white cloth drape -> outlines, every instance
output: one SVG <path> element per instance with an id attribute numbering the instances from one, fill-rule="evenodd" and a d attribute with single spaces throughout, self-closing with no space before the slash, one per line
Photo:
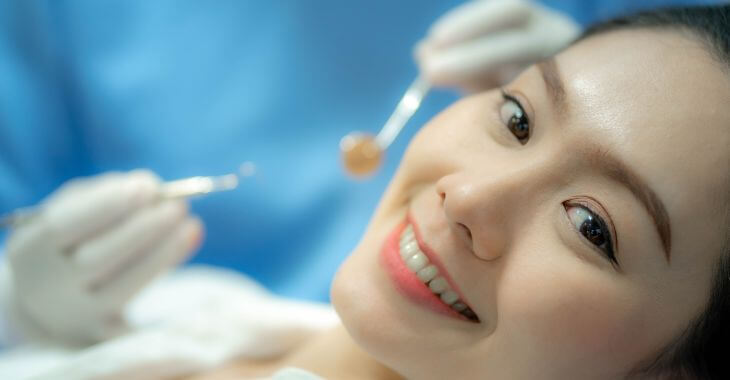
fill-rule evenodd
<path id="1" fill-rule="evenodd" d="M 23 344 L 0 354 L 0 379 L 162 379 L 176 377 L 212 369 L 233 358 L 244 357 L 253 359 L 271 357 L 288 351 L 316 332 L 336 325 L 339 320 L 330 305 L 288 300 L 274 296 L 254 281 L 238 273 L 222 269 L 198 266 L 181 269 L 163 277 L 144 290 L 130 305 L 127 315 L 132 329 L 126 334 L 92 346 L 76 349 L 37 344 Z M 292 368 L 277 372 L 271 379 L 320 379 L 315 374 Z"/>

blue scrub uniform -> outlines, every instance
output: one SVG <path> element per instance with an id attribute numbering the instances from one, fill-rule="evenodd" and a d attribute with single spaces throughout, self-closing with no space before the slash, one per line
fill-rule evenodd
<path id="1" fill-rule="evenodd" d="M 280 295 L 326 301 L 332 274 L 358 241 L 411 135 L 429 118 L 457 98 L 453 92 L 433 92 L 389 152 L 385 166 L 368 182 L 354 182 L 344 175 L 339 159 L 338 140 L 351 130 L 378 131 L 417 72 L 410 51 L 435 19 L 462 1 L 378 0 L 355 2 L 336 0 L 298 1 L 187 1 L 7 0 L 0 3 L 0 213 L 36 203 L 68 179 L 110 171 L 149 168 L 165 179 L 235 172 L 242 161 L 253 161 L 259 170 L 255 177 L 245 180 L 237 190 L 192 201 L 192 210 L 203 218 L 207 231 L 204 245 L 192 261 L 230 267 L 247 272 Z M 570 13 L 582 23 L 615 14 L 626 2 L 546 1 L 547 5 Z"/>

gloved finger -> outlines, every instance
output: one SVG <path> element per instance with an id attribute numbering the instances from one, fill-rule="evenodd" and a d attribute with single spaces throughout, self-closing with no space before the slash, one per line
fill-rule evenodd
<path id="1" fill-rule="evenodd" d="M 47 244 L 46 231 L 41 224 L 35 223 L 28 223 L 19 227 L 13 227 L 4 247 L 11 259 L 13 255 L 24 255 L 26 251 L 32 251 Z"/>
<path id="2" fill-rule="evenodd" d="M 121 272 L 124 267 L 133 263 L 137 255 L 155 255 L 153 248 L 170 235 L 187 214 L 187 205 L 185 201 L 179 200 L 168 200 L 146 208 L 124 220 L 117 227 L 110 229 L 102 235 L 87 242 L 78 248 L 71 256 L 75 265 L 83 275 L 87 284 L 100 284 L 104 282 L 115 272 Z"/>
<path id="3" fill-rule="evenodd" d="M 433 85 L 444 86 L 458 84 L 477 79 L 481 76 L 486 75 L 497 68 L 507 65 L 526 65 L 535 60 L 539 59 L 543 53 L 539 42 L 532 38 L 526 38 L 524 32 L 519 30 L 511 32 L 494 35 L 466 42 L 439 52 L 421 63 L 421 72 Z"/>
<path id="4" fill-rule="evenodd" d="M 426 41 L 435 48 L 448 46 L 480 36 L 522 25 L 528 21 L 532 8 L 528 2 L 517 0 L 480 0 L 466 3 L 448 12 L 434 23 L 428 33 Z"/>
<path id="5" fill-rule="evenodd" d="M 42 218 L 52 233 L 52 237 L 60 249 L 65 249 L 78 244 L 83 240 L 89 237 L 100 233 L 110 226 L 122 220 L 123 218 L 156 199 L 158 195 L 160 184 L 159 178 L 149 171 L 141 170 L 132 172 L 123 176 L 111 176 L 77 192 L 64 196 L 57 201 L 47 204 L 43 211 Z"/>
<path id="6" fill-rule="evenodd" d="M 113 305 L 117 305 L 126 301 L 151 280 L 160 273 L 177 265 L 199 246 L 202 236 L 203 226 L 199 219 L 194 217 L 188 217 L 178 225 L 169 237 L 154 248 L 155 254 L 142 256 L 124 271 L 114 275 L 112 279 L 99 288 L 92 289 L 100 300 Z"/>
<path id="7" fill-rule="evenodd" d="M 29 223 L 12 232 L 9 237 L 6 246 L 7 259 L 17 277 L 16 281 L 20 280 L 30 283 L 42 284 L 53 270 L 53 276 L 62 276 L 72 272 L 68 267 L 66 258 L 60 255 L 48 238 L 47 228 L 41 223 Z"/>
<path id="8" fill-rule="evenodd" d="M 69 196 L 73 196 L 79 192 L 92 186 L 98 183 L 106 181 L 112 178 L 121 178 L 126 174 L 115 171 L 110 171 L 98 175 L 86 177 L 80 177 L 74 178 L 65 182 L 55 191 L 43 200 L 43 204 L 48 204 L 53 202 L 57 202 L 61 199 Z"/>

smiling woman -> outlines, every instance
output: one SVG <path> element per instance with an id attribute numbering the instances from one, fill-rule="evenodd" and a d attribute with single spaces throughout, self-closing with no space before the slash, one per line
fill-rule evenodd
<path id="1" fill-rule="evenodd" d="M 420 131 L 411 144 L 362 241 L 341 268 L 333 285 L 332 298 L 348 334 L 375 366 L 383 366 L 406 378 L 583 379 L 655 378 L 728 378 L 728 366 L 720 355 L 729 337 L 728 203 L 730 166 L 730 5 L 651 12 L 598 25 L 561 53 L 536 64 L 504 87 L 465 98 L 440 114 Z"/>
<path id="2" fill-rule="evenodd" d="M 332 301 L 342 323 L 331 330 L 312 336 L 285 354 L 262 361 L 239 360 L 197 379 L 215 379 L 246 375 L 269 375 L 279 367 L 296 366 L 332 379 L 621 379 L 632 378 L 689 379 L 730 379 L 723 353 L 728 336 L 730 265 L 728 246 L 730 190 L 730 5 L 715 7 L 677 9 L 642 14 L 596 26 L 558 55 L 535 64 L 505 86 L 465 98 L 438 115 L 415 136 L 359 245 L 342 265 L 332 285 Z"/>
<path id="3" fill-rule="evenodd" d="M 181 298 L 205 301 L 181 308 L 171 326 L 153 327 L 89 349 L 47 378 L 152 377 L 150 370 L 168 378 L 198 373 L 196 379 L 236 378 L 276 374 L 273 379 L 320 379 L 311 372 L 332 379 L 729 379 L 730 368 L 724 355 L 730 330 L 730 5 L 655 11 L 597 25 L 560 53 L 535 64 L 501 88 L 466 97 L 439 114 L 416 134 L 359 244 L 341 266 L 330 289 L 338 319 L 329 308 L 274 299 L 252 283 L 230 289 L 234 275 L 220 273 L 202 289 L 177 285 L 146 299 L 150 308 Z M 127 366 L 116 372 L 72 377 L 80 370 L 107 371 L 112 358 Z M 12 357 L 7 361 L 26 370 L 31 366 Z M 248 359 L 229 359 L 244 352 Z"/>

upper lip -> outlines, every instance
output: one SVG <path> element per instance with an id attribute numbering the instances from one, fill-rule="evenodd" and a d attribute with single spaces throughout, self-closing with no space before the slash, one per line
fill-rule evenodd
<path id="1" fill-rule="evenodd" d="M 424 240 L 418 225 L 410 212 L 407 217 L 407 221 L 413 226 L 414 234 L 420 250 L 429 260 L 432 264 L 436 266 L 440 275 L 445 278 L 452 290 L 457 293 L 461 301 L 473 310 L 473 308 L 454 281 L 453 279 L 444 266 L 438 255 Z"/>

